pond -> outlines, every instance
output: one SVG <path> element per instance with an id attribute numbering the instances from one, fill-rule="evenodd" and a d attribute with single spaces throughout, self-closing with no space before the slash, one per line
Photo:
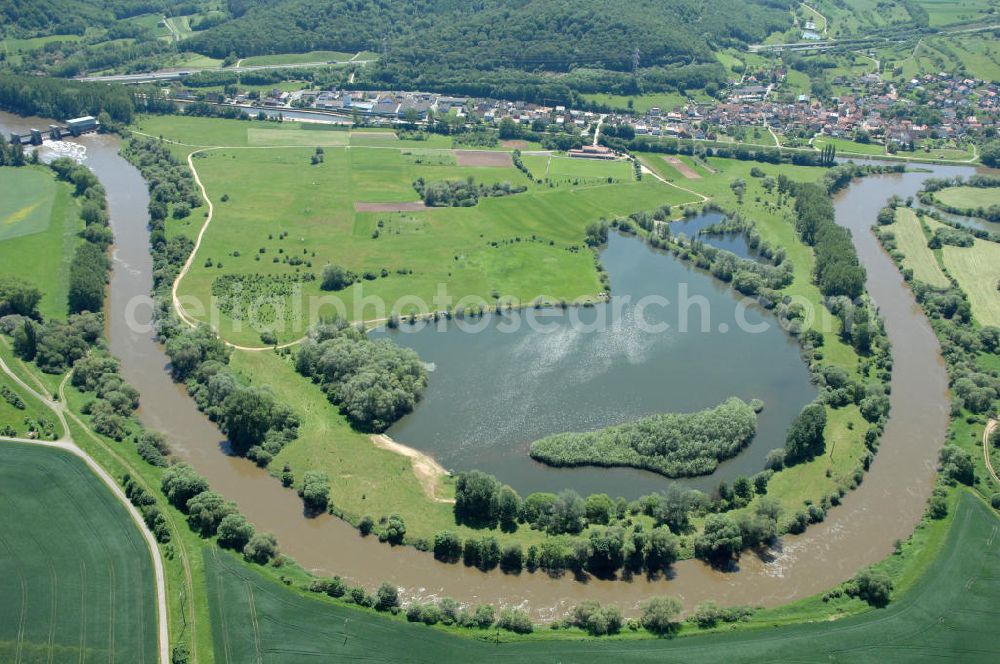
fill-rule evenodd
<path id="1" fill-rule="evenodd" d="M 677 236 L 684 236 L 689 239 L 697 239 L 704 243 L 729 252 L 741 258 L 760 260 L 759 253 L 750 247 L 743 233 L 730 233 L 706 235 L 699 235 L 700 232 L 713 225 L 723 222 L 726 218 L 721 212 L 708 212 L 707 213 L 671 222 L 669 228 L 672 235 Z"/>
<path id="2" fill-rule="evenodd" d="M 686 485 L 708 491 L 722 481 L 761 471 L 767 451 L 784 445 L 785 432 L 796 414 L 817 395 L 796 343 L 778 324 L 777 319 L 711 277 L 667 253 L 650 248 L 640 239 L 612 234 L 600 257 L 611 278 L 612 301 L 592 307 L 504 313 L 479 320 L 430 323 L 372 332 L 415 350 L 433 369 L 427 390 L 417 408 L 388 431 L 395 440 L 429 453 L 451 471 L 478 469 L 494 474 L 523 494 L 572 488 L 583 494 L 601 492 L 633 498 L 663 488 L 669 479 L 651 472 L 624 468 L 551 468 L 528 457 L 530 442 L 553 433 L 596 429 L 659 413 L 696 411 L 716 405 L 731 396 L 765 401 L 756 437 L 741 454 L 721 464 L 713 475 L 682 480 Z"/>

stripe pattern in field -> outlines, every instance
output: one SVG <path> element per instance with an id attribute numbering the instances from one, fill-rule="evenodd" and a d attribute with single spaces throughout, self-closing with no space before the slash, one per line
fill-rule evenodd
<path id="1" fill-rule="evenodd" d="M 247 131 L 247 145 L 252 146 L 290 146 L 313 147 L 335 147 L 348 145 L 349 135 L 347 131 L 328 130 L 324 131 L 315 131 L 300 129 L 278 129 L 250 127 Z"/>
<path id="2" fill-rule="evenodd" d="M 492 632 L 470 632 L 470 639 L 349 607 L 304 597 L 244 566 L 234 555 L 206 546 L 205 558 L 216 663 L 222 664 L 266 663 L 270 664 L 335 663 L 348 661 L 433 663 L 502 661 L 506 663 L 565 662 L 604 664 L 611 662 L 689 663 L 798 661 L 805 662 L 843 661 L 884 663 L 926 661 L 995 662 L 996 651 L 995 627 L 1000 615 L 1000 520 L 980 499 L 967 492 L 959 499 L 947 542 L 923 577 L 902 598 L 895 598 L 889 607 L 837 620 L 707 634 L 697 638 L 647 639 L 534 640 L 494 644 L 483 639 Z"/>
<path id="3" fill-rule="evenodd" d="M 917 280 L 938 288 L 946 288 L 950 286 L 950 281 L 941 268 L 934 253 L 928 246 L 928 241 L 923 231 L 920 221 L 912 209 L 904 207 L 898 207 L 896 215 L 896 221 L 891 228 L 895 235 L 898 249 L 905 255 L 904 262 L 905 267 L 913 270 L 913 276 Z"/>
<path id="4" fill-rule="evenodd" d="M 455 157 L 459 166 L 470 167 L 492 167 L 501 168 L 513 166 L 512 155 L 507 152 L 480 150 L 455 150 Z"/>
<path id="5" fill-rule="evenodd" d="M 124 508 L 78 458 L 62 451 L 13 443 L 0 443 L 0 663 L 55 662 L 102 662 L 130 664 L 153 664 L 157 662 L 157 620 L 152 566 L 147 546 Z"/>
<path id="6" fill-rule="evenodd" d="M 942 248 L 945 265 L 950 273 L 957 279 L 961 288 L 968 296 L 974 318 L 983 326 L 1000 326 L 1000 243 L 976 239 L 973 247 L 966 248 L 947 245 Z"/>

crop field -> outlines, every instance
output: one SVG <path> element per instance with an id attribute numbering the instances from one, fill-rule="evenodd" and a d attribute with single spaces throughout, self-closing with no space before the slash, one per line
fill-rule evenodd
<path id="1" fill-rule="evenodd" d="M 982 325 L 1000 326 L 1000 252 L 1000 244 L 984 240 L 976 239 L 973 248 L 964 248 L 945 245 L 942 250 L 945 265 L 949 271 L 958 281 L 961 288 L 969 298 L 974 318 Z"/>
<path id="2" fill-rule="evenodd" d="M 78 458 L 61 451 L 19 444 L 2 443 L 0 451 L 0 589 L 0 662 L 118 662 L 129 664 L 156 662 L 157 639 L 152 562 L 145 542 L 125 510 Z"/>
<path id="3" fill-rule="evenodd" d="M 986 188 L 962 186 L 958 187 L 951 187 L 934 192 L 934 197 L 947 205 L 959 208 L 972 208 L 989 207 L 995 205 L 1000 205 L 1000 188 Z"/>
<path id="4" fill-rule="evenodd" d="M 249 146 L 265 146 L 274 145 L 331 147 L 347 145 L 349 137 L 347 131 L 312 131 L 304 129 L 294 129 L 288 130 L 251 127 L 247 129 L 247 142 Z"/>
<path id="5" fill-rule="evenodd" d="M 80 241 L 76 233 L 83 227 L 78 215 L 78 207 L 72 197 L 68 186 L 57 182 L 47 169 L 28 167 L 15 168 L 0 168 L 0 274 L 16 276 L 31 282 L 42 291 L 43 295 L 39 308 L 44 317 L 65 318 L 67 311 L 69 261 L 62 258 L 72 254 L 72 250 Z"/>
<path id="6" fill-rule="evenodd" d="M 927 239 L 915 213 L 909 208 L 901 207 L 897 209 L 896 222 L 890 227 L 896 238 L 898 248 L 905 256 L 904 264 L 912 270 L 915 279 L 936 287 L 946 288 L 951 284 L 939 265 L 933 251 L 927 246 Z"/>
<path id="7" fill-rule="evenodd" d="M 643 633 L 597 640 L 556 639 L 543 633 L 513 642 L 494 642 L 494 632 L 481 633 L 479 638 L 464 638 L 418 625 L 307 597 L 267 579 L 215 550 L 205 551 L 216 659 L 221 664 L 256 661 L 278 664 L 304 661 L 337 662 L 358 659 L 379 662 L 457 662 L 480 661 L 527 662 L 551 661 L 580 662 L 634 661 L 639 662 L 720 662 L 803 661 L 900 662 L 929 661 L 945 657 L 967 662 L 991 662 L 997 650 L 993 626 L 1000 617 L 1000 581 L 995 574 L 1000 558 L 996 540 L 1000 525 L 994 512 L 967 492 L 958 504 L 952 529 L 940 555 L 910 590 L 885 608 L 841 619 L 762 629 L 749 629 L 670 639 L 643 638 Z M 751 621 L 751 628 L 768 625 L 765 612 Z"/>
<path id="8" fill-rule="evenodd" d="M 989 0 L 920 0 L 918 4 L 927 10 L 932 27 L 971 22 L 987 19 L 995 8 L 994 3 Z"/>
<path id="9" fill-rule="evenodd" d="M 591 254 L 581 250 L 586 223 L 670 204 L 694 202 L 695 196 L 655 181 L 634 182 L 631 165 L 623 162 L 593 163 L 557 158 L 559 180 L 538 185 L 512 166 L 457 166 L 447 161 L 418 163 L 402 140 L 379 147 L 326 150 L 324 164 L 310 165 L 312 149 L 212 150 L 194 162 L 215 206 L 215 215 L 180 293 L 209 303 L 216 280 L 225 274 L 273 276 L 319 274 L 327 263 L 340 265 L 360 275 L 370 271 L 373 277 L 336 294 L 343 302 L 350 319 L 381 319 L 393 311 L 415 311 L 414 307 L 392 306 L 408 295 L 430 303 L 440 283 L 455 300 L 472 295 L 491 302 L 493 293 L 529 302 L 540 296 L 553 300 L 593 297 L 600 289 Z M 473 179 L 485 185 L 504 182 L 527 187 L 526 193 L 483 199 L 473 208 L 434 208 L 401 212 L 355 212 L 355 203 L 410 204 L 420 199 L 412 184 L 419 176 L 428 181 Z M 263 323 L 276 328 L 280 340 L 297 339 L 306 329 L 310 314 L 293 321 L 291 301 L 275 306 L 271 301 Z M 261 331 L 223 314 L 221 331 L 230 340 L 258 345 Z M 240 139 L 248 124 L 233 120 L 220 126 L 219 138 Z M 276 129 L 276 141 L 286 136 L 347 136 L 342 132 Z M 189 223 L 167 224 L 169 233 L 196 233 L 200 219 L 193 217 Z M 354 310 L 364 297 L 378 297 L 387 303 L 387 309 Z M 319 282 L 302 279 L 303 296 L 320 295 Z"/>

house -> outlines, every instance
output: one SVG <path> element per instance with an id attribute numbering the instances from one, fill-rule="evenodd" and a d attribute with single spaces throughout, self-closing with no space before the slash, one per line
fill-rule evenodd
<path id="1" fill-rule="evenodd" d="M 74 136 L 79 136 L 83 134 L 98 131 L 100 124 L 93 116 L 86 116 L 67 120 L 67 126 L 70 132 Z"/>
<path id="2" fill-rule="evenodd" d="M 569 157 L 607 160 L 617 159 L 617 155 L 611 150 L 604 146 L 599 146 L 586 145 L 579 149 L 575 149 L 568 151 Z"/>

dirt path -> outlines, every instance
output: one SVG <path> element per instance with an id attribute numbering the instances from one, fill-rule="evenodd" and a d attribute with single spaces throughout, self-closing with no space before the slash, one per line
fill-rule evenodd
<path id="1" fill-rule="evenodd" d="M 643 173 L 650 175 L 662 183 L 698 197 L 700 199 L 697 203 L 703 203 L 708 202 L 710 198 L 698 192 L 675 184 L 665 179 L 653 170 L 640 161 L 640 168 Z"/>
<path id="2" fill-rule="evenodd" d="M 701 175 L 691 167 L 676 156 L 663 156 L 664 161 L 674 168 L 686 179 L 702 179 Z"/>
<path id="3" fill-rule="evenodd" d="M 410 459 L 414 474 L 423 488 L 427 496 L 435 502 L 453 504 L 455 500 L 438 497 L 437 493 L 441 478 L 448 475 L 448 471 L 443 468 L 433 457 L 410 447 L 401 444 L 384 434 L 370 435 L 371 440 L 378 448 L 390 451 Z"/>
<path id="4" fill-rule="evenodd" d="M 0 357 L 0 369 L 58 416 L 66 431 L 62 440 L 56 441 L 47 441 L 17 438 L 0 437 L 0 441 L 22 443 L 63 450 L 82 459 L 93 473 L 106 485 L 125 508 L 140 531 L 148 547 L 153 562 L 156 590 L 159 654 L 159 664 L 169 664 L 169 639 L 164 566 L 157 543 L 138 510 L 128 499 L 113 477 L 106 471 L 91 457 L 73 442 L 64 415 L 65 407 L 63 403 L 55 402 L 40 395 L 20 379 Z"/>
<path id="5" fill-rule="evenodd" d="M 1000 484 L 1000 478 L 994 468 L 992 462 L 989 447 L 989 440 L 990 436 L 998 424 L 997 420 L 989 420 L 983 434 L 983 449 L 985 464 L 994 481 L 998 484 Z"/>

